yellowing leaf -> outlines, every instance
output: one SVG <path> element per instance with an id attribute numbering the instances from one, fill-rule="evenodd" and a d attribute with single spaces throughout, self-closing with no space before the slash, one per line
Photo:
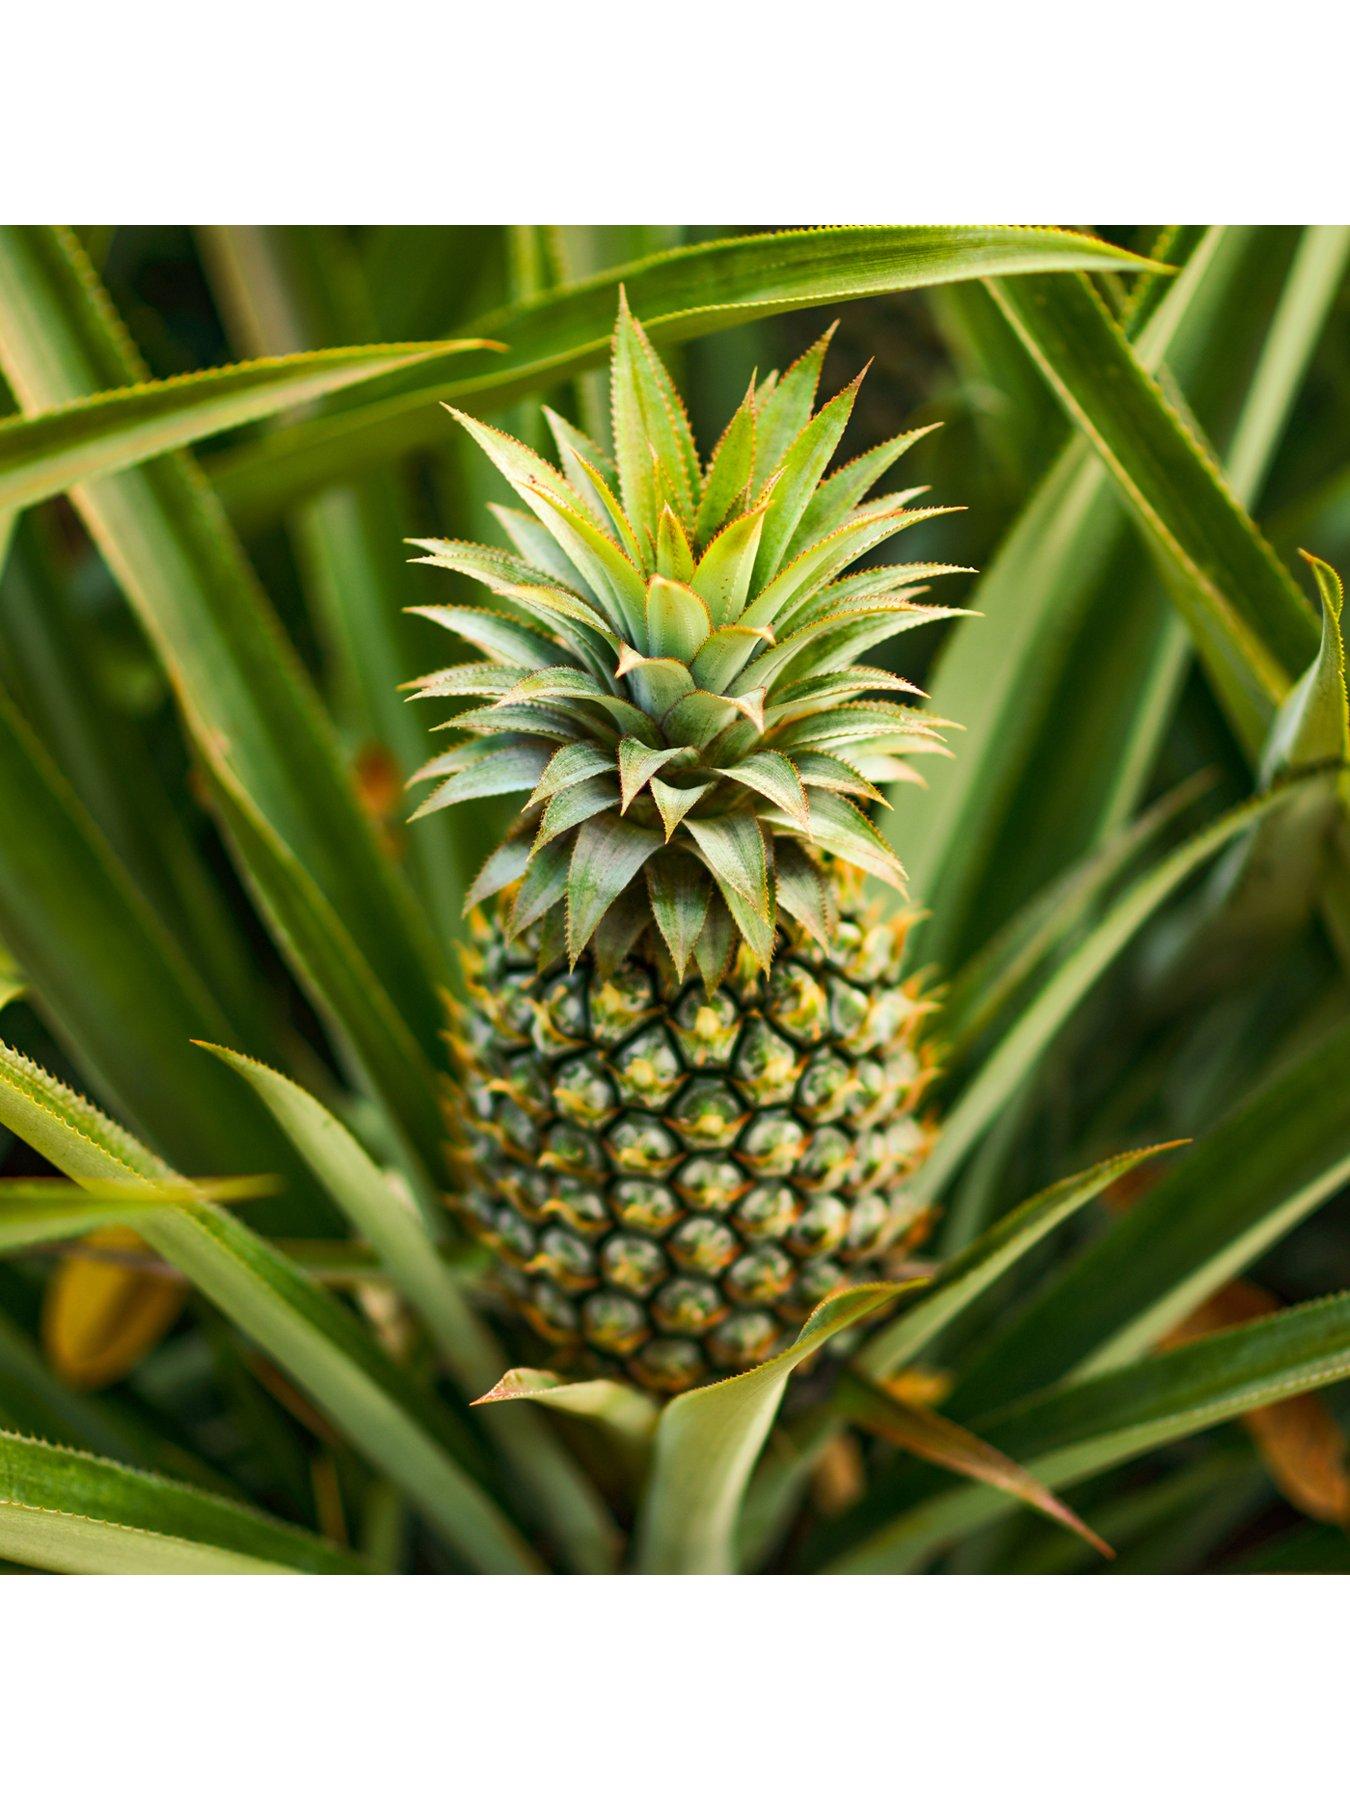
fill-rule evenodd
<path id="1" fill-rule="evenodd" d="M 61 1261 L 46 1290 L 41 1327 L 43 1346 L 54 1369 L 68 1383 L 83 1390 L 104 1387 L 125 1377 L 170 1329 L 182 1309 L 186 1292 L 183 1283 L 95 1258 L 74 1255 Z M 110 1227 L 90 1235 L 89 1244 L 130 1254 L 144 1248 L 136 1233 L 125 1227 Z"/>
<path id="2" fill-rule="evenodd" d="M 1350 1444 L 1343 1429 L 1321 1396 L 1310 1391 L 1254 1409 L 1240 1418 L 1274 1484 L 1293 1506 L 1316 1520 L 1350 1528 Z M 1246 1281 L 1234 1281 L 1206 1301 L 1163 1341 L 1170 1346 L 1283 1311 L 1282 1303 L 1259 1286 Z"/>
<path id="3" fill-rule="evenodd" d="M 1010 1457 L 956 1422 L 920 1406 L 913 1405 L 851 1374 L 841 1382 L 839 1401 L 859 1425 L 921 1459 L 1002 1491 L 1071 1530 L 1107 1558 L 1114 1557 L 1113 1549 L 1043 1483 Z"/>

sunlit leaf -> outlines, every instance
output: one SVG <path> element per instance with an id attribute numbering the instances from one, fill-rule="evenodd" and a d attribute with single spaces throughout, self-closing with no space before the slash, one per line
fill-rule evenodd
<path id="1" fill-rule="evenodd" d="M 478 338 L 455 344 L 367 345 L 271 357 L 142 385 L 54 411 L 0 421 L 0 509 L 19 510 L 97 476 L 109 474 L 241 424 L 271 416 L 398 369 L 490 347 Z"/>
<path id="2" fill-rule="evenodd" d="M 1206 656 L 1239 731 L 1249 737 L 1311 661 L 1317 647 L 1313 621 L 1292 580 L 1225 487 L 1211 459 L 1202 452 L 1082 276 L 994 284 L 996 298 L 1146 527 L 1185 583 L 1179 593 L 1200 635 L 1197 648 Z"/>
<path id="3" fill-rule="evenodd" d="M 603 362 L 609 352 L 617 287 L 624 284 L 631 307 L 654 343 L 676 341 L 783 311 L 951 281 L 1052 269 L 1149 267 L 1123 250 L 1077 233 L 1038 227 L 836 227 L 752 235 L 672 250 L 614 268 L 570 288 L 479 318 L 470 330 L 511 346 L 505 353 L 485 352 L 419 379 L 386 379 L 389 396 L 277 431 L 267 443 L 234 456 L 219 480 L 228 504 L 254 522 L 291 504 L 298 495 L 349 475 L 356 467 L 439 441 L 433 398 L 496 406 Z M 806 421 L 794 415 L 756 451 L 768 467 Z M 815 382 L 804 398 L 809 412 Z"/>

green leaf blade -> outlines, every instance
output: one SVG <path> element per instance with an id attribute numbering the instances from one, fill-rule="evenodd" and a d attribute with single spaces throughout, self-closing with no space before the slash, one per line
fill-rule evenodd
<path id="1" fill-rule="evenodd" d="M 510 1574 L 533 1569 L 536 1562 L 495 1504 L 450 1454 L 446 1445 L 465 1442 L 453 1419 L 419 1392 L 340 1303 L 301 1273 L 283 1254 L 224 1213 L 205 1204 L 142 1220 L 139 1234 L 293 1377 L 375 1465 L 385 1470 L 474 1568 Z M 174 1178 L 172 1171 L 134 1138 L 24 1057 L 0 1044 L 0 1120 L 76 1182 L 138 1179 L 155 1184 Z"/>
<path id="2" fill-rule="evenodd" d="M 205 754 L 225 757 L 271 825 L 310 872 L 355 936 L 414 1037 L 433 1055 L 441 1022 L 435 988 L 443 973 L 433 937 L 404 882 L 378 848 L 373 824 L 361 809 L 316 694 L 205 484 L 183 453 L 172 453 L 77 488 L 74 502 L 167 668 L 190 729 Z M 29 408 L 59 405 L 141 379 L 144 371 L 73 235 L 38 227 L 0 230 L 0 360 L 18 395 Z"/>
<path id="3" fill-rule="evenodd" d="M 611 906 L 662 843 L 659 836 L 618 817 L 592 818 L 580 827 L 574 845 L 566 882 L 568 955 L 575 963 Z"/>
<path id="4" fill-rule="evenodd" d="M 112 474 L 217 433 L 269 417 L 395 371 L 489 346 L 476 339 L 453 344 L 351 346 L 266 358 L 119 389 L 35 415 L 0 420 L 0 510 L 18 511 L 94 478 Z"/>
<path id="5" fill-rule="evenodd" d="M 401 374 L 381 382 L 381 398 L 274 432 L 265 445 L 232 456 L 220 473 L 220 486 L 231 511 L 251 525 L 282 510 L 299 495 L 348 476 L 359 466 L 438 441 L 439 429 L 429 403 L 433 398 L 496 407 L 603 362 L 609 354 L 617 287 L 622 283 L 652 342 L 682 341 L 736 323 L 804 307 L 963 280 L 1078 268 L 1147 270 L 1152 265 L 1084 234 L 1037 227 L 846 227 L 761 234 L 668 251 L 606 271 L 570 288 L 483 316 L 467 329 L 511 346 L 506 353 L 469 353 L 451 369 L 422 381 Z"/>
<path id="6" fill-rule="evenodd" d="M 1096 1372 L 1144 1352 L 1350 1179 L 1350 1116 L 1344 1104 L 1344 1077 L 1350 1050 L 1350 1027 L 1342 1025 L 1229 1113 L 1095 1243 L 1079 1254 L 1017 1316 L 992 1335 L 952 1396 L 964 1417 L 1010 1398 L 1013 1383 L 1035 1386 L 1074 1370 Z"/>
<path id="7" fill-rule="evenodd" d="M 11 1560 L 58 1572 L 85 1574 L 350 1574 L 364 1572 L 360 1560 L 312 1535 L 248 1508 L 164 1478 L 123 1467 L 86 1453 L 60 1449 L 0 1429 L 0 1553 Z"/>
<path id="8" fill-rule="evenodd" d="M 1070 1385 L 1050 1388 L 978 1423 L 980 1432 L 1041 1480 L 1060 1489 L 1082 1478 L 1282 1398 L 1311 1391 L 1350 1376 L 1350 1296 L 1339 1295 L 1286 1310 L 1254 1324 L 1219 1332 L 1161 1355 Z M 830 1573 L 894 1573 L 913 1569 L 940 1548 L 1006 1512 L 1015 1502 L 986 1488 L 933 1483 L 927 1494 L 827 1565 Z"/>
<path id="9" fill-rule="evenodd" d="M 304 1089 L 265 1065 L 216 1046 L 206 1047 L 257 1091 L 360 1238 L 369 1241 L 401 1293 L 419 1313 L 463 1395 L 471 1400 L 501 1365 L 501 1352 L 441 1259 L 428 1226 L 406 1194 L 401 1194 L 341 1123 Z M 493 1431 L 544 1527 L 557 1534 L 572 1567 L 591 1574 L 611 1571 L 615 1560 L 615 1529 L 599 1499 L 548 1433 L 527 1419 L 499 1420 Z"/>
<path id="10" fill-rule="evenodd" d="M 1111 1158 L 1060 1182 L 1010 1211 L 979 1239 L 949 1261 L 909 1308 L 866 1345 L 857 1358 L 858 1366 L 873 1378 L 884 1378 L 918 1353 L 937 1333 L 1047 1235 L 1131 1169 L 1176 1145 L 1157 1145 Z"/>
<path id="11" fill-rule="evenodd" d="M 792 1370 L 832 1337 L 905 1291 L 905 1284 L 878 1283 L 845 1290 L 822 1302 L 805 1322 L 794 1345 L 755 1369 L 677 1397 L 664 1408 L 657 1430 L 654 1463 L 638 1531 L 638 1568 L 645 1573 L 729 1573 L 732 1568 L 736 1519 L 753 1466 L 769 1432 Z"/>

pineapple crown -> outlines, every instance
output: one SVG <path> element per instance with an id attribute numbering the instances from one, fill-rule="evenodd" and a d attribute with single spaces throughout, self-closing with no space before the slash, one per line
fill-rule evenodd
<path id="1" fill-rule="evenodd" d="M 412 683 L 416 695 L 473 701 L 444 725 L 462 739 L 413 777 L 439 783 L 414 818 L 481 796 L 528 793 L 521 814 L 472 884 L 465 910 L 509 889 L 503 913 L 508 937 L 538 925 L 547 950 L 575 962 L 589 946 L 601 968 L 617 966 L 645 934 L 682 979 L 692 958 L 711 987 L 743 944 L 754 963 L 768 969 L 781 911 L 825 944 L 834 926 L 830 864 L 847 864 L 903 892 L 904 869 L 864 809 L 885 800 L 874 783 L 918 779 L 904 758 L 940 749 L 941 722 L 911 704 L 921 689 L 857 658 L 889 637 L 955 610 L 918 603 L 926 581 L 952 564 L 886 564 L 846 573 L 861 557 L 918 522 L 958 508 L 909 506 L 923 488 L 865 497 L 924 429 L 898 435 L 825 476 L 849 418 L 862 375 L 815 411 L 817 384 L 833 327 L 783 375 L 752 382 L 704 467 L 674 382 L 621 294 L 611 360 L 612 455 L 546 407 L 560 469 L 504 433 L 451 409 L 529 509 L 494 508 L 517 552 L 449 540 L 412 540 L 426 562 L 481 582 L 498 604 L 416 607 L 487 658 L 446 668 Z"/>

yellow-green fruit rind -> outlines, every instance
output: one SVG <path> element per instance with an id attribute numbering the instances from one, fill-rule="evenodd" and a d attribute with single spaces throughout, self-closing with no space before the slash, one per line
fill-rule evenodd
<path id="1" fill-rule="evenodd" d="M 506 1287 L 535 1330 L 561 1352 L 618 1369 L 644 1386 L 671 1393 L 760 1362 L 783 1346 L 826 1292 L 877 1274 L 880 1256 L 914 1232 L 919 1216 L 906 1184 L 929 1147 L 931 1129 L 917 1111 L 932 1066 L 919 1033 L 926 1005 L 898 973 L 905 921 L 872 922 L 846 907 L 828 953 L 793 926 L 780 932 L 772 969 L 765 976 L 743 954 L 711 995 L 697 978 L 676 983 L 664 958 L 639 951 L 607 976 L 590 959 L 538 969 L 530 937 L 510 945 L 496 922 L 480 922 L 469 960 L 470 997 L 455 1016 L 456 1091 L 451 1097 L 458 1209 L 470 1228 L 497 1253 Z"/>

